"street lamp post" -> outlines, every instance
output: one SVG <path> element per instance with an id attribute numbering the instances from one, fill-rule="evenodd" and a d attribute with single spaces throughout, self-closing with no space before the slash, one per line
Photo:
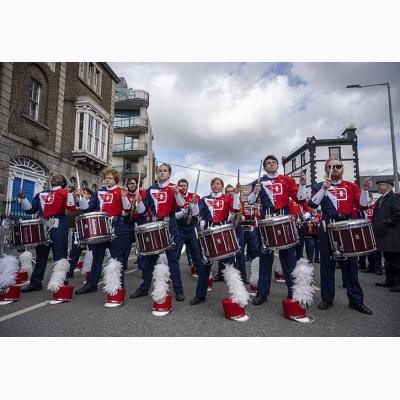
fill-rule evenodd
<path id="1" fill-rule="evenodd" d="M 362 88 L 376 86 L 386 86 L 388 91 L 389 110 L 390 124 L 391 139 L 392 153 L 393 161 L 394 177 L 395 189 L 396 193 L 399 193 L 399 180 L 397 162 L 396 148 L 395 141 L 394 129 L 393 118 L 391 98 L 390 87 L 389 81 L 384 83 L 381 83 L 366 85 L 355 84 L 351 85 L 347 85 L 346 88 Z"/>

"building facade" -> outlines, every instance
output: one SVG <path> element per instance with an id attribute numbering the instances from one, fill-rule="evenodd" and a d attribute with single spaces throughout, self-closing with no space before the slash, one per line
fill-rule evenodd
<path id="1" fill-rule="evenodd" d="M 293 151 L 287 156 L 282 157 L 282 163 L 285 175 L 289 175 L 294 177 L 297 183 L 299 183 L 299 178 L 303 172 L 307 179 L 308 192 L 310 193 L 310 186 L 325 179 L 325 175 L 324 166 L 327 159 L 334 158 L 342 161 L 344 167 L 343 178 L 348 181 L 360 183 L 358 149 L 358 141 L 355 127 L 348 127 L 339 138 L 331 139 L 317 139 L 313 136 L 307 138 L 306 143 Z"/>
<path id="2" fill-rule="evenodd" d="M 123 174 L 124 180 L 131 176 L 140 177 L 143 186 L 148 187 L 154 182 L 154 166 L 155 156 L 153 150 L 153 135 L 150 121 L 147 110 L 149 105 L 149 93 L 143 90 L 135 90 L 128 87 L 126 80 L 122 76 L 116 86 L 115 103 L 114 136 L 114 141 L 112 151 L 112 165 Z"/>
<path id="3" fill-rule="evenodd" d="M 0 63 L 0 214 L 14 215 L 17 211 L 16 198 L 20 189 L 24 191 L 29 199 L 48 186 L 50 176 L 54 173 L 62 173 L 72 186 L 77 186 L 77 171 L 81 186 L 96 189 L 101 183 L 101 169 L 111 164 L 112 150 L 115 88 L 118 78 L 107 63 L 84 62 L 80 63 L 43 63 Z"/>

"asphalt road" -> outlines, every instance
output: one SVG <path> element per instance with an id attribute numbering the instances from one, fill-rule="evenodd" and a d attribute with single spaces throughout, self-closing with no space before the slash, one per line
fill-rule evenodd
<path id="1" fill-rule="evenodd" d="M 273 282 L 268 302 L 260 306 L 247 305 L 247 310 L 251 318 L 246 322 L 229 321 L 223 317 L 222 299 L 229 294 L 225 282 L 214 283 L 214 290 L 208 293 L 207 302 L 191 307 L 188 302 L 194 296 L 196 279 L 190 276 L 190 269 L 186 262 L 186 257 L 182 257 L 181 269 L 186 298 L 184 302 L 173 301 L 173 309 L 169 315 L 162 317 L 152 316 L 152 300 L 150 296 L 134 299 L 128 299 L 122 307 L 112 308 L 104 308 L 105 294 L 101 289 L 95 293 L 74 297 L 72 302 L 56 305 L 50 305 L 45 302 L 51 298 L 51 293 L 46 290 L 22 295 L 20 301 L 8 305 L 0 306 L 0 336 L 6 337 L 37 336 L 63 336 L 68 337 L 103 336 L 129 336 L 136 337 L 159 336 L 202 336 L 206 337 L 225 336 L 252 336 L 256 337 L 271 336 L 400 336 L 400 294 L 390 293 L 387 289 L 374 286 L 375 281 L 382 281 L 384 277 L 378 277 L 373 274 L 359 273 L 365 296 L 365 303 L 374 311 L 372 316 L 364 315 L 348 308 L 346 292 L 341 286 L 341 270 L 336 271 L 336 295 L 334 307 L 326 311 L 319 310 L 316 306 L 319 300 L 319 292 L 316 293 L 314 302 L 309 309 L 309 315 L 315 318 L 314 323 L 304 324 L 283 319 L 282 300 L 286 294 L 285 284 Z M 141 275 L 131 259 L 126 280 L 127 294 L 132 293 L 140 282 Z M 70 282 L 78 289 L 81 285 L 82 277 L 79 273 Z M 319 265 L 315 263 L 315 278 L 319 287 Z M 49 264 L 45 279 L 47 285 L 51 268 Z"/>

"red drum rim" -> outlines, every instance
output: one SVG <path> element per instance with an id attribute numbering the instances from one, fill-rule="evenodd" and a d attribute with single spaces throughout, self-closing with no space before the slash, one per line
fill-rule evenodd
<path id="1" fill-rule="evenodd" d="M 104 212 L 88 212 L 90 213 L 85 213 L 76 217 L 75 220 L 76 222 L 89 217 L 105 217 L 109 218 L 108 214 Z"/>
<path id="2" fill-rule="evenodd" d="M 232 256 L 240 251 L 240 249 L 233 251 L 220 256 L 212 257 L 206 257 L 211 261 L 217 261 L 219 260 L 228 258 Z"/>
<path id="3" fill-rule="evenodd" d="M 94 244 L 106 242 L 111 240 L 112 235 L 110 234 L 111 235 L 96 236 L 88 238 L 77 239 L 80 244 Z"/>
<path id="4" fill-rule="evenodd" d="M 139 225 L 137 225 L 135 229 L 137 233 L 151 232 L 154 231 L 158 230 L 161 228 L 169 228 L 169 223 L 166 221 L 153 221 L 155 222 L 150 222 L 145 224 Z"/>
<path id="5" fill-rule="evenodd" d="M 294 223 L 294 217 L 291 215 L 281 215 L 279 216 L 275 216 L 267 217 L 258 221 L 258 225 L 261 226 L 271 226 L 287 222 L 291 222 L 292 220 Z"/>
<path id="6" fill-rule="evenodd" d="M 139 250 L 140 254 L 140 255 L 144 256 L 160 254 L 171 248 L 174 244 L 172 242 L 171 244 L 164 248 L 155 250 L 153 251 L 148 252 Z"/>
<path id="7" fill-rule="evenodd" d="M 344 221 L 334 222 L 327 224 L 327 228 L 331 229 L 332 230 L 344 230 L 358 228 L 367 227 L 372 225 L 370 221 L 363 219 L 357 219 L 353 220 L 348 220 Z"/>

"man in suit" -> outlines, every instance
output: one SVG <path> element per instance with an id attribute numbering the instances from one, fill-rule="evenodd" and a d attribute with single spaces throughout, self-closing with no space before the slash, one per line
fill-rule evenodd
<path id="1" fill-rule="evenodd" d="M 394 194 L 393 189 L 394 185 L 393 180 L 382 180 L 377 181 L 378 190 L 381 195 L 375 206 L 373 214 L 373 228 L 376 240 L 378 250 L 382 251 L 385 261 L 385 265 L 386 281 L 374 285 L 381 287 L 388 287 L 390 292 L 400 292 L 400 198 L 399 194 Z"/>

